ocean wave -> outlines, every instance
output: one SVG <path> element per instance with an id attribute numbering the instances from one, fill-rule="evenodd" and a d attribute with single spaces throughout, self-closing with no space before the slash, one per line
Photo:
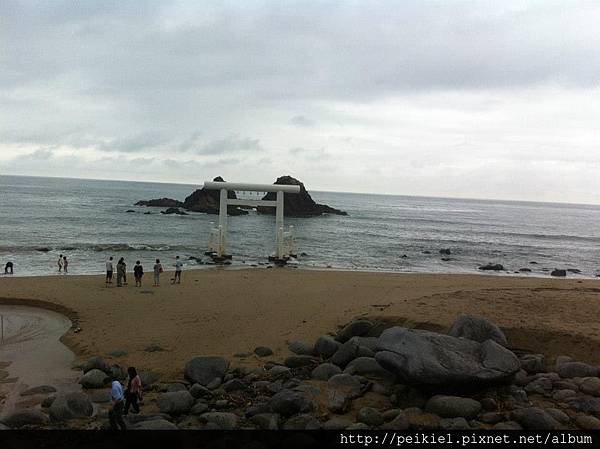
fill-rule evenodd
<path id="1" fill-rule="evenodd" d="M 33 246 L 29 245 L 22 246 L 10 245 L 0 246 L 0 252 L 11 253 L 36 252 L 45 253 L 55 251 L 88 251 L 99 252 L 122 251 L 164 251 L 190 249 L 188 247 L 180 246 L 141 244 L 107 243 L 80 243 L 76 244 L 50 246 L 44 245 Z"/>

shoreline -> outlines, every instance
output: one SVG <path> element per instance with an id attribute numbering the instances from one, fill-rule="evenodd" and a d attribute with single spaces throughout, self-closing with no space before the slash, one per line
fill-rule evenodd
<path id="1" fill-rule="evenodd" d="M 567 354 L 588 362 L 600 363 L 600 356 L 595 349 L 600 342 L 600 325 L 592 320 L 600 311 L 600 290 L 594 280 L 539 278 L 517 276 L 357 272 L 353 271 L 216 269 L 185 271 L 182 285 L 167 285 L 171 272 L 164 272 L 161 287 L 153 288 L 151 277 L 146 275 L 144 287 L 107 288 L 102 275 L 78 275 L 11 278 L 8 282 L 0 277 L 0 304 L 17 304 L 44 308 L 61 313 L 72 321 L 73 327 L 60 339 L 80 360 L 99 354 L 110 360 L 110 351 L 123 350 L 128 354 L 113 361 L 142 366 L 174 378 L 180 376 L 179 368 L 194 355 L 216 355 L 230 357 L 239 352 L 252 352 L 255 347 L 263 345 L 273 348 L 275 358 L 290 354 L 287 345 L 292 338 L 313 341 L 319 336 L 358 317 L 367 317 L 406 326 L 439 330 L 446 329 L 460 313 L 469 313 L 486 317 L 500 326 L 518 349 L 542 352 L 552 356 Z M 241 365 L 251 366 L 259 363 L 256 357 L 238 360 Z M 151 345 L 157 345 L 161 350 L 149 351 Z M 80 325 L 82 332 L 73 332 Z"/>

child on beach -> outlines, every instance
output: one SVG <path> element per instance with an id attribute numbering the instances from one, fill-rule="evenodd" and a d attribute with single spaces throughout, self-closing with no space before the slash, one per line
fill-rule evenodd
<path id="1" fill-rule="evenodd" d="M 13 262 L 9 261 L 8 261 L 5 266 L 5 275 L 8 274 L 13 274 Z"/>
<path id="2" fill-rule="evenodd" d="M 181 276 L 183 265 L 183 263 L 179 260 L 179 256 L 176 256 L 176 261 L 174 265 L 175 267 L 175 273 L 174 278 L 173 278 L 171 283 L 174 284 L 177 282 L 177 284 L 179 284 L 181 280 Z"/>
<path id="3" fill-rule="evenodd" d="M 58 266 L 58 272 L 61 273 L 63 266 L 63 255 L 61 254 L 60 253 L 57 264 Z"/>
<path id="4" fill-rule="evenodd" d="M 160 284 L 160 275 L 163 271 L 163 269 L 159 259 L 156 259 L 156 262 L 153 268 L 154 276 L 154 286 L 159 286 Z"/>
<path id="5" fill-rule="evenodd" d="M 113 265 L 112 260 L 113 262 L 113 258 L 112 255 L 106 263 L 106 284 L 112 284 L 113 272 Z"/>
<path id="6" fill-rule="evenodd" d="M 68 272 L 68 264 L 67 257 L 65 256 L 63 256 L 63 270 L 64 274 L 67 274 Z"/>
<path id="7" fill-rule="evenodd" d="M 142 283 L 142 277 L 144 273 L 143 268 L 139 260 L 135 262 L 137 263 L 134 267 L 134 275 L 136 287 L 141 287 Z"/>
<path id="8" fill-rule="evenodd" d="M 133 413 L 138 414 L 140 410 L 139 403 L 143 400 L 142 391 L 142 387 L 141 380 L 137 372 L 135 367 L 128 367 L 128 375 L 127 384 L 125 392 L 125 402 L 124 415 L 127 415 L 131 406 L 133 409 Z"/>

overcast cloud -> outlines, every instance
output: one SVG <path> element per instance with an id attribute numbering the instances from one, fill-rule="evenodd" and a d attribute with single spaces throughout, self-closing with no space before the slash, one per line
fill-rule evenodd
<path id="1" fill-rule="evenodd" d="M 0 173 L 175 182 L 199 184 L 218 175 L 236 181 L 271 182 L 279 175 L 292 174 L 313 189 L 386 193 L 600 203 L 600 32 L 600 4 L 595 1 L 360 1 L 186 2 L 128 1 L 44 2 L 3 0 L 0 4 Z"/>

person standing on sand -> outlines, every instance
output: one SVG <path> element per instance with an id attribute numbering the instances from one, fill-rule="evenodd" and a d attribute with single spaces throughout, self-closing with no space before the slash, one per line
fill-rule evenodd
<path id="1" fill-rule="evenodd" d="M 118 262 L 117 265 L 117 287 L 122 287 L 123 283 L 123 279 L 125 271 L 125 265 L 123 257 L 121 257 Z"/>
<path id="2" fill-rule="evenodd" d="M 139 403 L 143 400 L 141 379 L 137 373 L 135 367 L 128 367 L 128 373 L 127 386 L 125 392 L 125 402 L 124 415 L 128 414 L 130 406 L 133 408 L 133 413 L 138 414 L 140 410 Z"/>
<path id="3" fill-rule="evenodd" d="M 154 276 L 154 286 L 159 286 L 160 284 L 160 275 L 163 271 L 163 269 L 159 259 L 156 259 L 156 262 L 153 268 Z"/>
<path id="4" fill-rule="evenodd" d="M 57 263 L 58 267 L 58 272 L 60 273 L 62 272 L 63 264 L 63 255 L 61 254 L 60 253 L 59 258 Z"/>
<path id="5" fill-rule="evenodd" d="M 111 395 L 112 407 L 108 414 L 111 429 L 116 430 L 120 429 L 123 430 L 127 430 L 126 424 L 123 419 L 124 398 L 124 394 L 122 386 L 117 379 L 113 378 L 111 386 Z"/>
<path id="6" fill-rule="evenodd" d="M 65 256 L 63 256 L 63 270 L 64 274 L 67 274 L 68 272 L 68 264 L 67 257 Z"/>
<path id="7" fill-rule="evenodd" d="M 127 284 L 126 273 L 126 264 L 123 257 L 122 259 L 121 257 L 122 262 L 123 274 L 123 285 L 129 285 Z"/>
<path id="8" fill-rule="evenodd" d="M 13 262 L 9 261 L 8 261 L 5 266 L 5 275 L 8 274 L 13 274 Z"/>
<path id="9" fill-rule="evenodd" d="M 134 273 L 135 283 L 136 287 L 141 287 L 142 285 L 142 277 L 144 273 L 143 268 L 139 260 L 135 262 L 137 263 L 134 267 Z"/>
<path id="10" fill-rule="evenodd" d="M 183 265 L 184 264 L 180 261 L 179 256 L 176 256 L 176 261 L 174 265 L 175 267 L 175 272 L 174 279 L 173 277 L 171 284 L 176 284 L 174 283 L 180 284 Z"/>
<path id="11" fill-rule="evenodd" d="M 112 284 L 113 272 L 113 258 L 112 255 L 106 263 L 106 284 Z"/>

